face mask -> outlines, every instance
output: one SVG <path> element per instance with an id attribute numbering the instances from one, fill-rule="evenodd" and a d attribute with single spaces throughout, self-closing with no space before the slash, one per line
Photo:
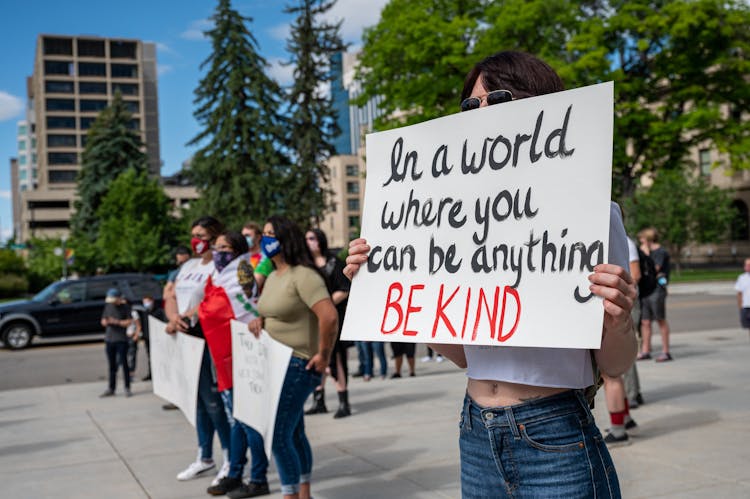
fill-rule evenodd
<path id="1" fill-rule="evenodd" d="M 254 240 L 253 236 L 247 235 L 245 238 L 249 247 L 252 248 L 254 245 Z"/>
<path id="2" fill-rule="evenodd" d="M 150 310 L 153 306 L 153 302 L 151 301 L 143 301 L 143 307 L 148 310 Z"/>
<path id="3" fill-rule="evenodd" d="M 193 250 L 196 255 L 201 255 L 205 253 L 209 248 L 209 242 L 196 237 L 191 238 L 191 246 Z"/>
<path id="4" fill-rule="evenodd" d="M 226 251 L 213 251 L 213 260 L 216 270 L 220 272 L 233 260 L 235 256 L 232 252 Z"/>
<path id="5" fill-rule="evenodd" d="M 280 253 L 281 249 L 280 241 L 274 237 L 267 236 L 263 236 L 261 240 L 261 248 L 263 253 L 266 257 L 271 258 L 276 255 Z"/>

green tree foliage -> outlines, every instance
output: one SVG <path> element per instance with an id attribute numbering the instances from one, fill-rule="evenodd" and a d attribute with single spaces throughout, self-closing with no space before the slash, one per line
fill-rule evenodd
<path id="1" fill-rule="evenodd" d="M 385 8 L 378 24 L 366 32 L 359 75 L 364 93 L 361 100 L 382 96 L 385 115 L 377 124 L 380 128 L 399 124 L 398 110 L 406 112 L 405 123 L 415 123 L 453 112 L 464 75 L 476 61 L 499 50 L 524 50 L 539 55 L 559 71 L 568 89 L 614 79 L 616 92 L 614 148 L 614 191 L 617 196 L 632 196 L 640 174 L 684 167 L 693 148 L 711 143 L 728 156 L 732 169 L 750 168 L 750 121 L 739 119 L 750 111 L 750 86 L 745 83 L 750 72 L 750 6 L 739 0 L 618 0 L 602 1 L 536 0 L 500 0 L 488 3 L 468 0 L 392 0 Z"/>
<path id="2" fill-rule="evenodd" d="M 107 271 L 144 271 L 168 264 L 170 260 L 170 253 L 175 241 L 177 225 L 170 215 L 171 203 L 158 182 L 148 176 L 145 172 L 128 169 L 114 180 L 97 211 L 97 216 L 101 221 L 98 238 L 94 246 L 100 258 L 100 265 Z"/>
<path id="3" fill-rule="evenodd" d="M 415 123 L 457 112 L 464 77 L 477 59 L 472 47 L 477 36 L 485 2 L 478 0 L 391 0 L 383 9 L 378 23 L 365 31 L 358 75 L 363 93 L 358 102 L 363 104 L 372 98 L 382 98 L 379 106 L 383 114 L 376 120 L 376 128 L 383 129 Z"/>
<path id="4" fill-rule="evenodd" d="M 325 161 L 336 152 L 332 141 L 341 133 L 336 124 L 337 114 L 333 106 L 332 98 L 327 88 L 333 81 L 335 77 L 331 70 L 331 59 L 334 54 L 342 52 L 345 48 L 339 34 L 341 22 L 332 25 L 320 19 L 335 5 L 335 0 L 300 0 L 285 9 L 285 13 L 296 15 L 291 27 L 291 35 L 286 48 L 293 55 L 290 64 L 294 65 L 294 83 L 289 93 L 290 109 L 290 143 L 293 159 L 288 185 L 285 191 L 289 197 L 298 201 L 287 207 L 286 215 L 306 227 L 312 218 L 318 222 L 326 208 L 328 193 L 323 187 L 329 178 L 329 170 Z"/>
<path id="5" fill-rule="evenodd" d="M 27 270 L 24 259 L 11 249 L 0 249 L 0 298 L 13 297 L 19 296 L 28 290 Z"/>
<path id="6" fill-rule="evenodd" d="M 75 242 L 76 250 L 81 249 L 81 254 L 85 253 L 84 246 L 95 243 L 99 228 L 99 220 L 96 213 L 113 180 L 127 169 L 133 169 L 139 172 L 147 170 L 147 158 L 143 150 L 144 146 L 138 134 L 129 127 L 133 115 L 127 111 L 118 90 L 109 106 L 100 112 L 88 132 L 86 146 L 82 154 L 81 169 L 78 176 L 77 187 L 77 198 L 74 204 L 75 212 L 71 220 L 72 238 Z"/>
<path id="7" fill-rule="evenodd" d="M 61 278 L 63 273 L 63 254 L 61 253 L 63 246 L 62 240 L 58 238 L 32 238 L 28 243 L 27 266 L 29 270 L 28 275 L 29 285 L 30 291 L 36 292 L 42 289 L 51 283 Z"/>
<path id="8" fill-rule="evenodd" d="M 729 234 L 730 224 L 734 213 L 731 207 L 731 194 L 727 191 L 711 185 L 704 177 L 687 176 L 680 171 L 666 169 L 657 173 L 652 186 L 638 189 L 633 199 L 626 204 L 627 224 L 630 233 L 634 234 L 644 227 L 654 227 L 660 235 L 660 240 L 669 250 L 675 260 L 679 261 L 682 250 L 688 242 L 705 243 L 714 243 L 726 240 Z"/>
<path id="9" fill-rule="evenodd" d="M 195 116 L 203 130 L 188 144 L 201 146 L 194 156 L 186 173 L 200 191 L 201 199 L 191 205 L 191 214 L 196 215 L 212 214 L 228 226 L 238 228 L 249 218 L 260 219 L 286 205 L 283 182 L 288 173 L 289 162 L 283 151 L 286 145 L 284 140 L 285 124 L 279 113 L 282 100 L 279 85 L 266 74 L 267 62 L 257 52 L 257 42 L 245 25 L 252 20 L 242 16 L 232 8 L 229 0 L 219 0 L 213 19 L 214 27 L 207 32 L 212 42 L 212 52 L 202 64 L 201 68 L 208 68 L 195 91 Z"/>

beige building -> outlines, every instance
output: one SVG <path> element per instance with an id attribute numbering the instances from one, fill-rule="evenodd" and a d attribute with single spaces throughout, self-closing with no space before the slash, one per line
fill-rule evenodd
<path id="1" fill-rule="evenodd" d="M 14 224 L 21 228 L 16 238 L 23 242 L 32 237 L 56 237 L 68 234 L 81 155 L 86 141 L 86 134 L 99 112 L 107 106 L 117 91 L 121 93 L 126 106 L 132 114 L 131 129 L 139 131 L 146 148 L 149 172 L 156 176 L 160 171 L 159 133 L 157 99 L 156 44 L 130 39 L 120 39 L 83 36 L 39 35 L 37 42 L 34 70 L 28 85 L 27 130 L 23 130 L 34 143 L 33 153 L 35 158 L 33 183 L 25 190 L 14 190 L 13 195 L 20 197 L 19 211 L 14 210 Z"/>
<path id="2" fill-rule="evenodd" d="M 320 227 L 327 235 L 330 248 L 346 248 L 352 238 L 358 237 L 360 230 L 365 185 L 364 164 L 362 157 L 355 155 L 338 155 L 330 158 L 328 164 L 330 171 L 330 182 L 327 186 L 332 192 L 330 199 L 330 209 L 321 223 Z"/>

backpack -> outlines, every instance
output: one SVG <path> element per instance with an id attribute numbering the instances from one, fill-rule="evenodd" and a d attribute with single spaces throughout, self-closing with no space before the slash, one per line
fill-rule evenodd
<path id="1" fill-rule="evenodd" d="M 641 273 L 641 277 L 638 283 L 639 297 L 645 297 L 651 294 L 656 288 L 658 284 L 656 266 L 652 258 L 646 254 L 638 247 L 639 264 Z"/>

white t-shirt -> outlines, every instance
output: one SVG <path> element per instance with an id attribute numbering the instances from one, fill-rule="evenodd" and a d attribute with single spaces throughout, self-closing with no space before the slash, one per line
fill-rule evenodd
<path id="1" fill-rule="evenodd" d="M 637 247 L 634 241 L 629 237 L 627 237 L 628 251 L 629 258 L 629 262 L 638 262 L 640 260 Z M 629 266 L 625 269 L 629 271 Z"/>
<path id="2" fill-rule="evenodd" d="M 735 287 L 735 291 L 742 293 L 742 308 L 750 308 L 750 273 L 746 272 L 739 276 L 736 282 Z"/>
<path id="3" fill-rule="evenodd" d="M 535 386 L 581 389 L 591 385 L 594 381 L 590 353 L 588 349 L 576 349 L 463 345 L 467 361 L 467 376 L 473 379 L 502 381 Z M 615 203 L 611 203 L 609 232 L 608 263 L 618 265 L 629 271 L 629 255 L 627 237 L 622 220 L 619 206 Z"/>
<path id="4" fill-rule="evenodd" d="M 215 269 L 213 261 L 204 264 L 201 258 L 193 258 L 184 263 L 181 267 L 175 281 L 175 290 L 178 312 L 182 316 L 188 311 L 196 307 L 203 299 L 206 281 Z"/>

